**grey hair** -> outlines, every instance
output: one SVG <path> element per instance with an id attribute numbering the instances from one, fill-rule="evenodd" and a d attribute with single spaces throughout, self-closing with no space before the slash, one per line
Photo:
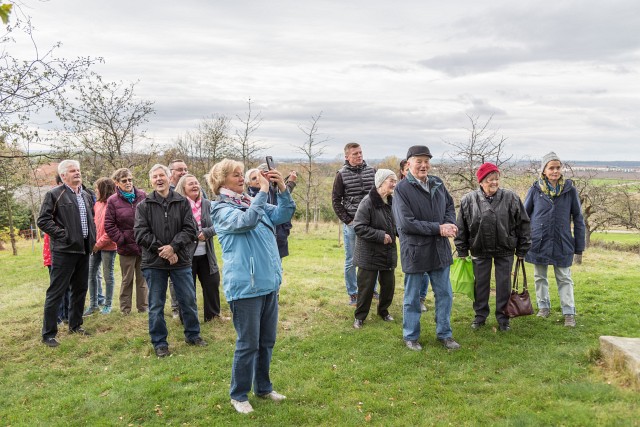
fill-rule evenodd
<path id="1" fill-rule="evenodd" d="M 257 168 L 251 168 L 253 169 L 249 169 L 245 174 L 245 184 L 248 186 L 250 186 L 250 177 L 252 173 L 256 172 L 260 172 L 261 171 Z"/>
<path id="2" fill-rule="evenodd" d="M 163 169 L 168 179 L 171 175 L 171 173 L 168 167 L 164 165 L 160 164 L 155 164 L 150 168 L 149 173 L 149 179 L 151 180 L 153 172 L 158 169 Z"/>
<path id="3" fill-rule="evenodd" d="M 66 159 L 59 163 L 58 168 L 58 173 L 60 176 L 65 175 L 70 167 L 76 167 L 80 170 L 80 163 L 76 160 Z"/>
<path id="4" fill-rule="evenodd" d="M 196 177 L 192 174 L 187 173 L 181 177 L 175 187 L 174 191 L 186 197 L 185 191 L 186 181 L 189 178 L 194 178 L 199 182 Z"/>

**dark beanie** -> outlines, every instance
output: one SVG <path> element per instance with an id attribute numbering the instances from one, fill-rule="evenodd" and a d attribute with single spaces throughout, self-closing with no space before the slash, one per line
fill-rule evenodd
<path id="1" fill-rule="evenodd" d="M 433 158 L 428 147 L 420 145 L 417 145 L 415 146 L 410 147 L 407 153 L 406 159 L 408 159 L 415 156 L 428 156 L 429 158 Z"/>
<path id="2" fill-rule="evenodd" d="M 497 172 L 500 173 L 500 172 L 497 166 L 491 163 L 487 162 L 488 163 L 483 163 L 478 169 L 476 173 L 477 178 L 479 183 L 480 182 L 489 174 L 493 172 Z"/>

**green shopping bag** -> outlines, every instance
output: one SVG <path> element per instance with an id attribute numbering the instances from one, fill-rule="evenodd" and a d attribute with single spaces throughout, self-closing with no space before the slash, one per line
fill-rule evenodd
<path id="1" fill-rule="evenodd" d="M 450 269 L 450 279 L 453 292 L 463 294 L 470 298 L 473 302 L 475 299 L 474 291 L 475 285 L 475 280 L 473 270 L 473 265 L 471 257 L 461 258 L 456 256 Z"/>

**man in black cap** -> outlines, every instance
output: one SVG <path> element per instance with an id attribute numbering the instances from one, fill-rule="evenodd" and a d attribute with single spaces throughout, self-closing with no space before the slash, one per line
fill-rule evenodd
<path id="1" fill-rule="evenodd" d="M 419 294 L 425 273 L 429 276 L 435 298 L 436 338 L 446 348 L 453 351 L 461 346 L 452 338 L 450 319 L 452 304 L 452 290 L 449 278 L 449 270 L 453 260 L 449 237 L 456 237 L 457 231 L 454 202 L 440 178 L 428 175 L 432 156 L 427 146 L 413 146 L 408 149 L 407 158 L 409 169 L 407 177 L 399 182 L 395 190 L 393 209 L 400 241 L 402 268 L 405 275 L 404 313 L 403 320 L 403 338 L 407 347 L 419 352 L 422 348 L 418 340 L 420 336 L 420 320 L 421 314 Z"/>

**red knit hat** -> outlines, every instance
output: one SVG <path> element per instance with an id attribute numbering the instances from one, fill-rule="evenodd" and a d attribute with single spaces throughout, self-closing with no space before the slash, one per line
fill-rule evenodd
<path id="1" fill-rule="evenodd" d="M 489 174 L 493 172 L 497 172 L 500 173 L 500 172 L 497 166 L 491 163 L 487 162 L 488 163 L 483 163 L 478 169 L 476 173 L 477 178 L 479 183 L 480 182 Z"/>

